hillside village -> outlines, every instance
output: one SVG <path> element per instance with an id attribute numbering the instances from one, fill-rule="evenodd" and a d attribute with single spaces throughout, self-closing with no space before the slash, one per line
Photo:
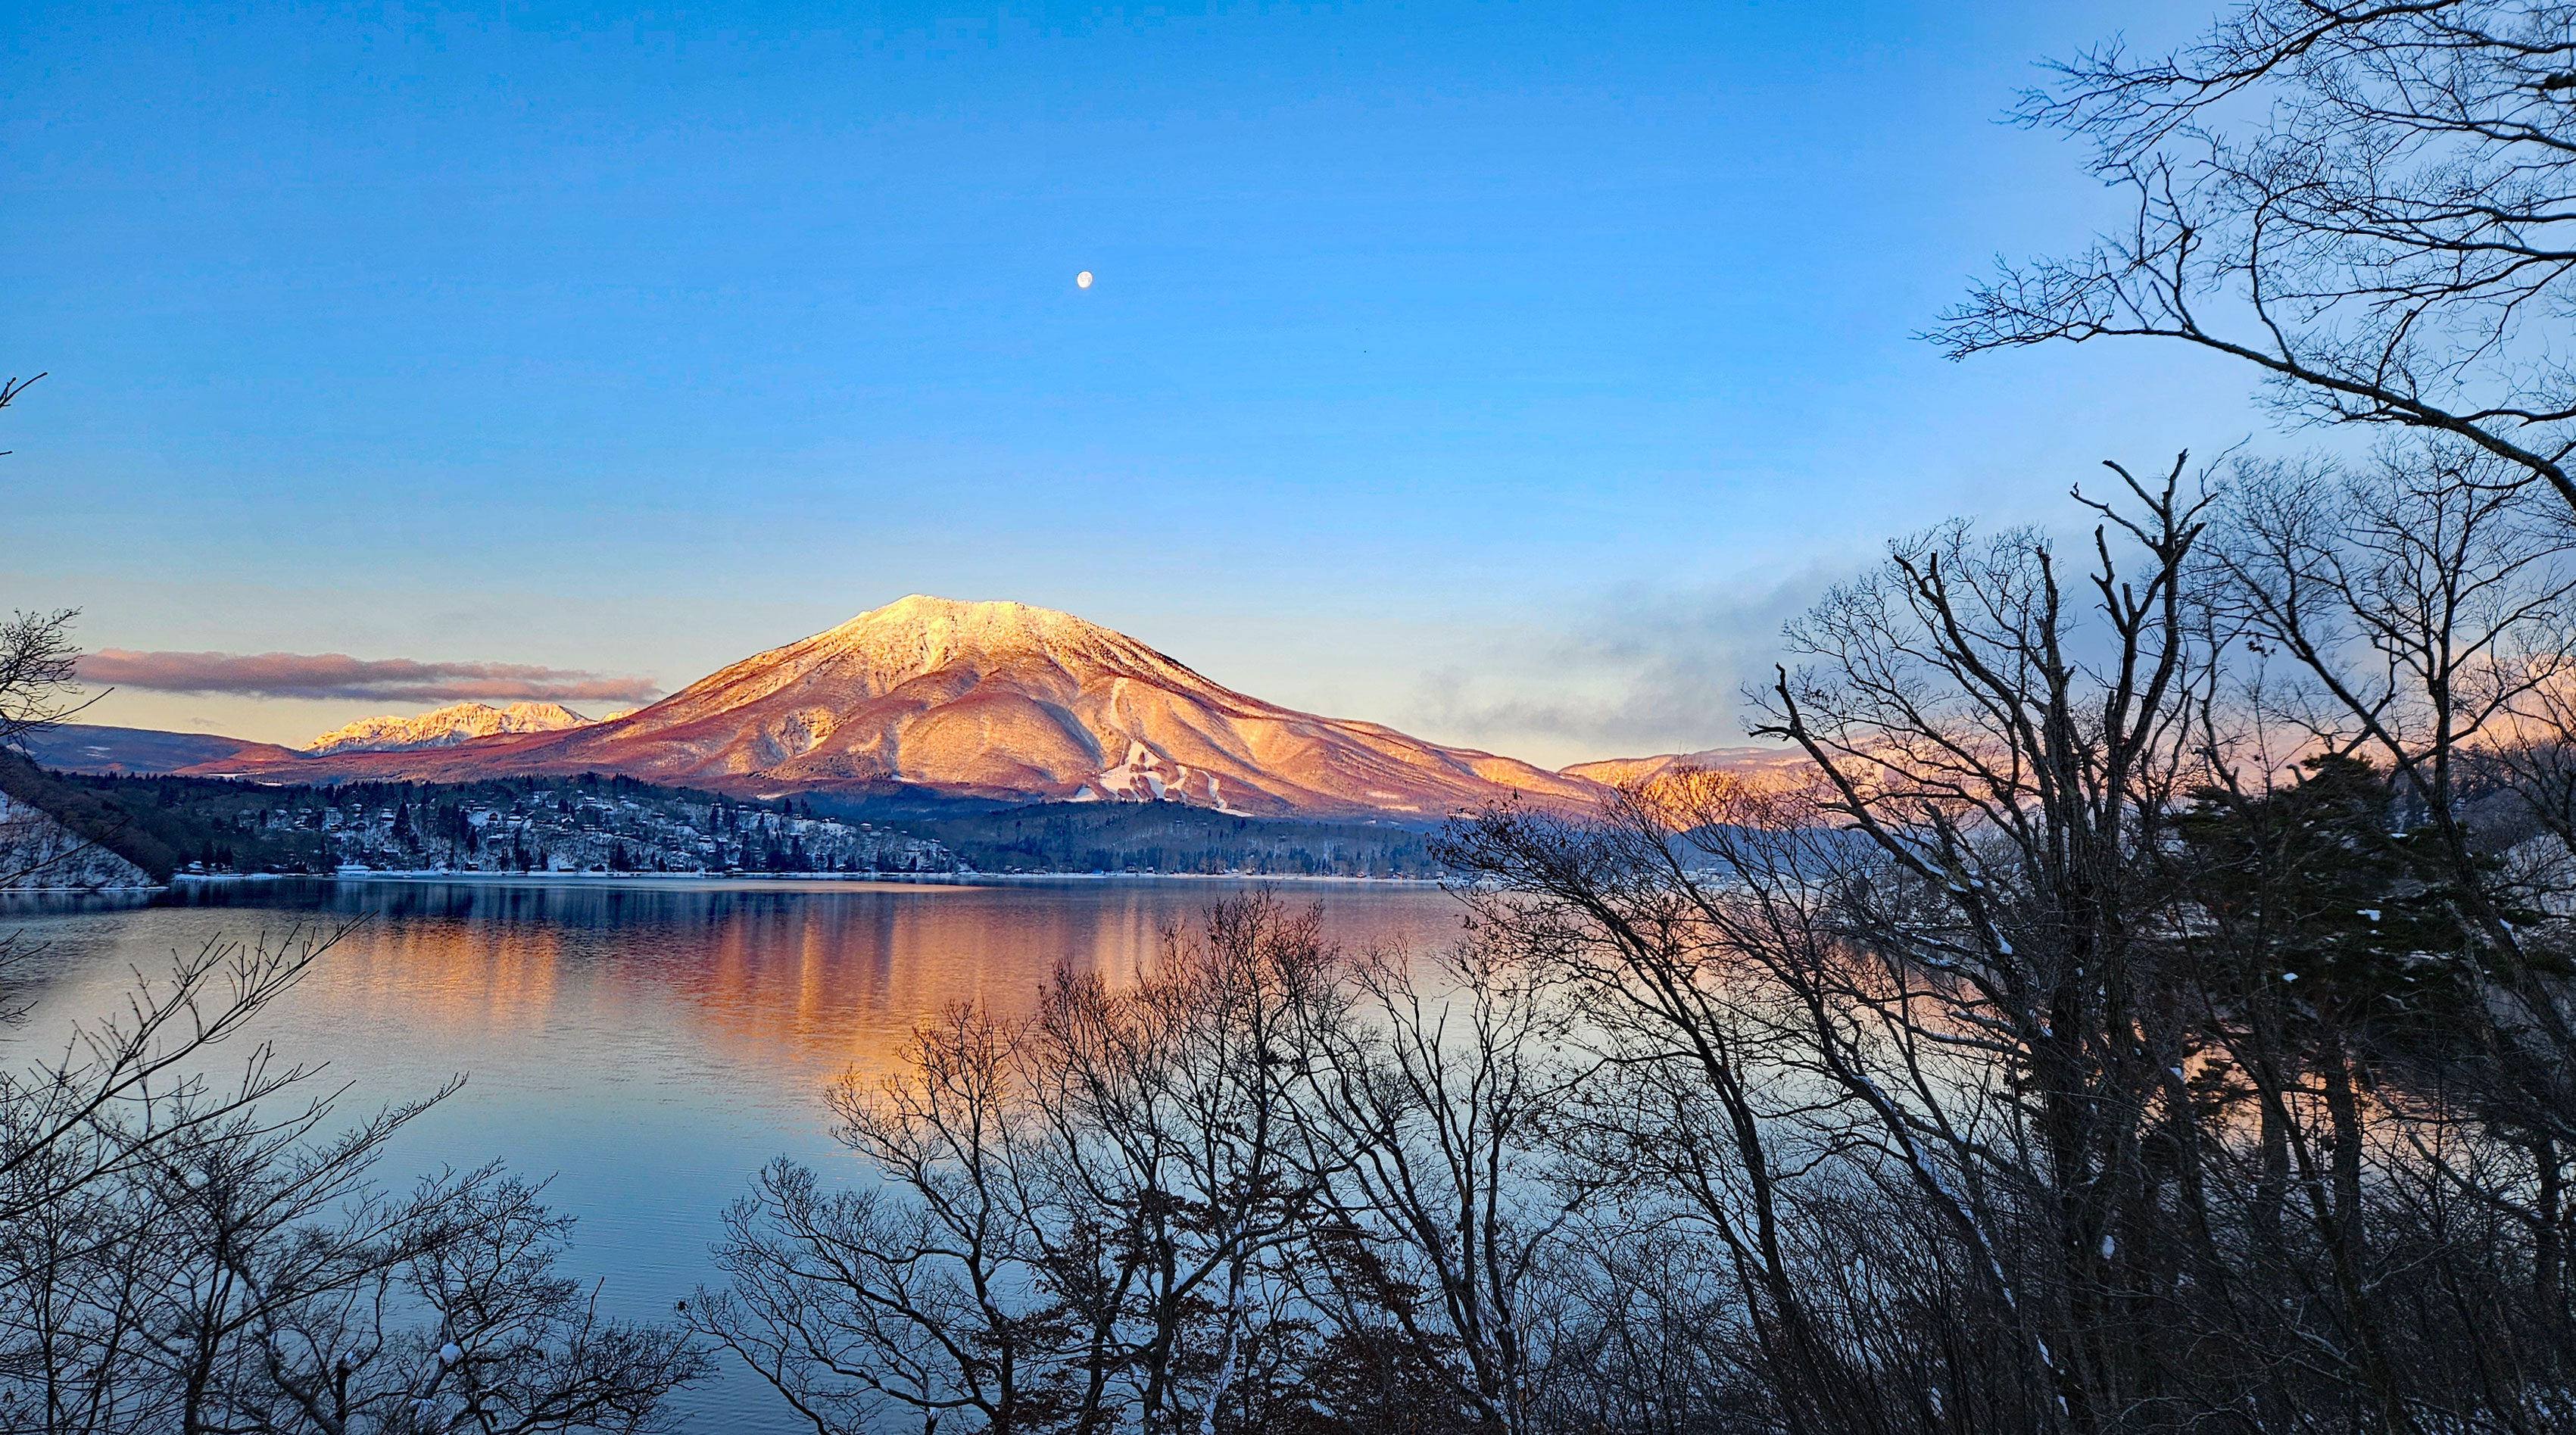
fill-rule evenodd
<path id="1" fill-rule="evenodd" d="M 321 874 L 357 869 L 378 871 L 848 874 L 949 872 L 959 864 L 940 842 L 873 822 L 819 815 L 792 799 L 758 803 L 604 777 L 504 780 L 448 787 L 401 783 L 359 783 L 335 787 L 273 786 L 222 780 L 46 774 L 20 759 L 0 765 L 0 783 L 18 802 L 44 807 L 72 831 L 128 859 L 159 881 L 180 874 Z"/>
<path id="2" fill-rule="evenodd" d="M 1169 801 L 913 813 L 835 809 L 798 797 L 755 801 L 607 776 L 501 779 L 472 784 L 358 783 L 327 786 L 275 785 L 224 779 L 48 772 L 16 755 L 0 754 L 0 799 L 43 820 L 16 842 L 17 827 L 0 828 L 0 850 L 84 847 L 98 859 L 69 881 L 59 860 L 46 864 L 43 885 L 94 887 L 159 883 L 184 875 L 321 875 L 354 871 L 722 875 L 1131 874 L 1437 877 L 1430 831 L 1388 824 L 1267 822 Z"/>
<path id="3" fill-rule="evenodd" d="M 265 835 L 302 836 L 329 854 L 335 868 L 477 872 L 920 873 L 953 871 L 957 863 L 939 843 L 861 822 L 813 816 L 789 799 L 772 806 L 669 793 L 629 782 L 575 780 L 482 801 L 435 792 L 390 798 L 366 785 L 354 796 L 331 790 L 315 805 L 281 804 L 235 820 Z M 238 853 L 211 853 L 226 870 L 238 863 Z"/>

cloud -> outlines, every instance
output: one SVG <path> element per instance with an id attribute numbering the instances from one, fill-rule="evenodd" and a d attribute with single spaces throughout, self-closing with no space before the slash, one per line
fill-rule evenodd
<path id="1" fill-rule="evenodd" d="M 1766 587 L 1728 586 L 1677 588 L 1630 584 L 1604 593 L 1551 635 L 1516 642 L 1478 667 L 1491 676 L 1479 682 L 1458 669 L 1432 676 L 1418 704 L 1424 722 L 1487 741 L 1535 740 L 1574 745 L 1598 757 L 1744 744 L 1742 688 L 1749 680 L 1767 680 L 1780 652 L 1780 630 L 1849 570 L 1817 564 Z"/>
<path id="2" fill-rule="evenodd" d="M 658 687 L 644 679 L 519 664 L 423 661 L 408 659 L 363 660 L 340 654 L 153 652 L 106 649 L 82 657 L 77 671 L 85 682 L 116 687 L 178 693 L 405 703 L 466 701 L 645 702 L 658 695 Z"/>

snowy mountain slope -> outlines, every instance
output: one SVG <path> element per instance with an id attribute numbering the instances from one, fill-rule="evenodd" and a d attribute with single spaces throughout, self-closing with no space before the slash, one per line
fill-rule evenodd
<path id="1" fill-rule="evenodd" d="M 1379 725 L 1299 713 L 1229 690 L 1138 641 L 1064 613 L 1007 602 L 968 603 L 914 595 L 806 639 L 745 659 L 631 715 L 558 732 L 492 737 L 405 752 L 341 752 L 298 762 L 298 774 L 455 780 L 508 773 L 618 772 L 653 781 L 769 793 L 914 785 L 959 795 L 1016 800 L 1117 801 L 1162 797 L 1248 815 L 1381 816 L 1428 822 L 1514 795 L 1561 810 L 1588 809 L 1603 793 L 1597 783 L 1484 752 L 1438 746 Z"/>
<path id="2" fill-rule="evenodd" d="M 316 737 L 302 747 L 305 752 L 319 754 L 352 751 L 398 751 L 451 746 L 481 738 L 564 730 L 589 724 L 594 720 L 554 703 L 516 702 L 498 708 L 477 702 L 462 702 L 413 717 L 384 716 L 362 719 Z"/>

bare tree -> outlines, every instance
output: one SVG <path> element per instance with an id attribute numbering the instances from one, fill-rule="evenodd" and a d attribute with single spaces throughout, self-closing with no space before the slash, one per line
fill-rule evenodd
<path id="1" fill-rule="evenodd" d="M 1308 1061 L 1313 991 L 1335 964 L 1312 913 L 1291 914 L 1265 893 L 1215 906 L 1203 932 L 1170 932 L 1162 956 L 1129 987 L 1064 968 L 1041 990 L 1037 1014 L 1023 1025 L 958 1010 L 916 1032 L 905 1069 L 881 1083 L 843 1082 L 833 1094 L 841 1141 L 890 1183 L 881 1193 L 826 1194 L 812 1173 L 787 1163 L 769 1168 L 756 1195 L 734 1209 L 718 1256 L 731 1288 L 699 1297 L 696 1321 L 782 1391 L 822 1433 L 858 1430 L 888 1407 L 912 1411 L 928 1430 L 953 1412 L 992 1432 L 1229 1429 L 1259 1400 L 1279 1251 L 1304 1233 L 1316 1196 L 1291 1103 Z"/>
<path id="2" fill-rule="evenodd" d="M 1483 924 L 1529 957 L 1552 965 L 1584 999 L 1585 1033 L 1606 1059 L 1607 1072 L 1563 1118 L 1574 1150 L 1631 1183 L 1616 1209 L 1631 1230 L 1606 1232 L 1600 1246 L 1619 1252 L 1658 1227 L 1685 1230 L 1710 1247 L 1731 1291 L 1725 1314 L 1742 1338 L 1707 1342 L 1703 1355 L 1732 1346 L 1731 1359 L 1756 1369 L 1773 1415 L 1792 1432 L 1872 1428 L 1870 1386 L 1849 1367 L 1799 1258 L 1795 1183 L 1815 1158 L 1813 1122 L 1838 1103 L 1797 1079 L 1763 959 L 1778 955 L 1715 925 L 1726 914 L 1696 869 L 1707 856 L 1676 836 L 1671 799 L 1699 785 L 1687 774 L 1678 782 L 1629 793 L 1596 823 L 1571 822 L 1508 807 L 1455 831 L 1444 849 L 1454 865 L 1490 879 L 1492 888 L 1471 893 Z M 1639 1329 L 1623 1315 L 1612 1327 L 1633 1336 Z"/>
<path id="3" fill-rule="evenodd" d="M 15 611 L 0 627 L 0 748 L 21 746 L 26 735 L 66 718 L 95 699 L 76 701 L 75 672 L 78 653 L 70 638 L 70 628 L 78 610 L 67 609 L 44 612 Z M 4 410 L 45 374 L 39 373 L 31 378 L 0 381 L 0 410 Z"/>
<path id="4" fill-rule="evenodd" d="M 1030 1105 L 1042 1131 L 1050 1230 L 1073 1229 L 1085 1218 L 1108 1221 L 1106 1252 L 1127 1295 L 1133 1334 L 1124 1337 L 1137 1426 L 1148 1435 L 1192 1425 L 1209 1432 L 1227 1401 L 1237 1399 L 1268 1257 L 1298 1237 L 1315 1201 L 1315 1172 L 1296 1163 L 1295 1080 L 1307 1064 L 1309 991 L 1329 978 L 1337 955 L 1321 941 L 1318 912 L 1290 913 L 1266 890 L 1211 908 L 1203 938 L 1172 933 L 1163 962 L 1121 991 L 1097 974 L 1062 972 L 1043 994 L 1032 1030 L 1046 1059 L 1031 1068 Z M 1093 1282 L 1109 1271 L 1087 1256 L 1080 1277 Z M 1097 1330 L 1105 1307 L 1083 1316 Z"/>
<path id="5" fill-rule="evenodd" d="M 2142 336 L 2178 340 L 2252 364 L 2285 414 L 2308 420 L 2400 426 L 2441 433 L 2481 450 L 2576 505 L 2568 459 L 2576 440 L 2576 382 L 2559 353 L 2576 270 L 2576 9 L 2552 0 L 2247 0 L 2233 6 L 2194 44 L 2168 55 L 2134 56 L 2115 41 L 2055 65 L 2055 84 L 2023 98 L 2017 117 L 2091 141 L 2093 173 L 2133 197 L 2131 222 L 2079 255 L 2010 266 L 1949 313 L 1930 335 L 1954 356 L 2057 340 Z"/>
<path id="6" fill-rule="evenodd" d="M 64 609 L 47 612 L 16 612 L 0 625 L 0 746 L 21 747 L 27 737 L 71 717 L 97 699 L 79 695 L 75 676 L 79 652 L 71 638 L 71 627 L 78 610 Z"/>
<path id="7" fill-rule="evenodd" d="M 2466 447 L 2467 470 L 2402 465 L 2324 484 L 2318 470 L 2245 472 L 2228 502 L 2183 497 L 2181 469 L 2095 510 L 2094 568 L 2080 600 L 2038 534 L 1978 541 L 1961 526 L 1898 544 L 1878 574 L 1834 593 L 1788 635 L 1810 661 L 1762 695 L 1763 727 L 1807 752 L 1813 778 L 1765 783 L 1687 771 L 1631 791 L 1590 824 L 1498 809 L 1453 836 L 1451 859 L 1485 879 L 1488 922 L 1566 972 L 1621 1075 L 1574 1125 L 1612 1143 L 1684 1226 L 1627 1216 L 1634 1250 L 1735 1276 L 1743 1339 L 1715 1318 L 1679 1359 L 1649 1305 L 1596 1298 L 1600 1338 L 1629 1341 L 1622 1386 L 1747 1385 L 1790 1430 L 2547 1429 L 2565 1421 L 2563 1063 L 2548 1028 L 2569 998 L 2567 865 L 2522 785 L 2567 742 L 2547 724 L 2563 669 L 2563 519 Z M 1567 1409 L 1621 1409 L 1613 1389 L 1576 1381 L 1550 1394 Z M 1716 1241 L 1709 1265 L 1636 1234 L 1697 1229 Z"/>
<path id="8" fill-rule="evenodd" d="M 1399 1363 L 1463 1377 L 1448 1395 L 1476 1429 L 1522 1435 L 1539 1428 L 1535 1400 L 1551 1355 L 1544 1303 L 1565 1262 L 1580 1258 L 1574 1241 L 1580 1217 L 1615 1176 L 1602 1162 L 1568 1159 L 1565 1143 L 1588 1064 L 1562 1058 L 1575 1015 L 1555 976 L 1497 939 L 1465 941 L 1417 970 L 1409 953 L 1380 953 L 1353 972 L 1357 1011 L 1331 997 L 1315 1014 L 1299 1113 L 1326 1246 L 1338 1258 L 1299 1263 L 1301 1289 L 1332 1315 L 1335 1349 L 1372 1364 L 1381 1387 L 1400 1385 Z M 1422 1388 L 1406 1398 L 1419 1408 L 1439 1398 Z"/>
<path id="9" fill-rule="evenodd" d="M 77 609 L 16 611 L 0 624 L 0 757 L 24 750 L 27 738 L 78 714 L 104 694 L 82 695 L 77 682 L 78 651 L 70 636 Z M 0 886 L 14 885 L 43 873 L 68 870 L 74 859 L 100 845 L 97 836 L 62 843 L 52 820 L 0 797 Z M 13 936 L 0 939 L 0 1019 L 11 1010 L 6 990 L 10 970 L 29 955 L 22 942 Z M 29 379 L 0 381 L 0 409 L 6 408 L 44 374 Z"/>
<path id="10" fill-rule="evenodd" d="M 1019 1027 L 961 1007 L 917 1031 L 903 1054 L 906 1068 L 879 1084 L 845 1076 L 829 1093 L 841 1141 L 883 1173 L 888 1187 L 828 1192 L 811 1170 L 781 1159 L 761 1173 L 755 1194 L 730 1209 L 716 1260 L 731 1286 L 698 1296 L 692 1323 L 746 1361 L 821 1433 L 870 1429 L 879 1408 L 909 1410 L 931 1431 L 950 1413 L 969 1414 L 994 1433 L 1051 1429 L 1089 1389 L 1077 1373 L 1107 1374 L 1107 1331 L 1074 1326 L 1069 1311 L 1082 1302 L 1047 1263 L 1051 1247 L 1072 1247 L 1077 1238 L 1040 1239 L 1029 1224 L 1034 1216 Z"/>
<path id="11" fill-rule="evenodd" d="M 2231 870 L 2264 865 L 2313 890 L 2316 856 L 2300 857 L 2304 831 L 2341 831 L 2333 871 L 2380 871 L 2376 891 L 2284 921 L 2293 903 L 2211 905 L 2220 930 L 2244 941 L 2261 926 L 2265 968 L 2305 982 L 2300 1003 L 2268 1019 L 2214 1024 L 2265 1053 L 2242 1064 L 2263 1091 L 2274 1188 L 2301 1172 L 2349 1313 L 2357 1321 L 2374 1218 L 2421 1227 L 2462 1199 L 2521 1228 L 2508 1245 L 2528 1252 L 2528 1291 L 2490 1296 L 2528 1312 L 2475 1352 L 2491 1387 L 2523 1389 L 2570 1364 L 2562 1289 L 2563 1186 L 2576 1081 L 2576 993 L 2570 990 L 2565 755 L 2576 740 L 2564 704 L 2576 570 L 2564 512 L 2534 501 L 2514 468 L 2468 445 L 2438 440 L 2386 446 L 2368 467 L 2247 465 L 2222 555 L 2246 642 L 2283 672 L 2263 689 L 2267 705 L 2306 733 L 2320 775 L 2386 772 L 2349 800 L 2362 810 L 2336 824 L 2313 812 L 2292 828 L 2272 820 L 2259 852 L 2241 842 Z M 2331 1161 L 2311 1153 L 2294 1110 L 2304 1075 L 2314 1074 Z M 2245 832 L 2266 828 L 2264 808 L 2301 805 L 2296 794 L 2250 803 L 2233 791 L 2212 796 Z M 2371 1195 L 2404 1203 L 2385 1217 L 2367 1209 L 2361 1165 L 2375 1135 L 2404 1132 L 2380 1157 Z"/>
<path id="12" fill-rule="evenodd" d="M 677 1331 L 601 1319 L 590 1291 L 552 1270 L 570 1223 L 537 1205 L 534 1190 L 488 1171 L 423 1183 L 401 1200 L 383 1195 L 371 1173 L 392 1134 L 447 1093 L 384 1110 L 333 1132 L 335 1092 L 315 1089 L 316 1070 L 279 1063 L 265 1044 L 250 1050 L 236 1082 L 217 1086 L 202 1073 L 209 1056 L 303 976 L 337 935 L 279 949 L 212 944 L 165 985 L 139 985 L 127 1019 L 88 1029 L 61 1059 L 0 1079 L 0 1409 L 10 1428 L 186 1431 L 649 1430 L 666 1421 L 665 1397 L 700 1374 L 704 1360 Z"/>
<path id="13" fill-rule="evenodd" d="M 2562 821 L 2564 754 L 2576 740 L 2565 710 L 2567 678 L 2576 671 L 2576 552 L 2564 514 L 2536 508 L 2503 464 L 2463 445 L 2422 443 L 2391 449 L 2360 473 L 2326 467 L 2247 466 L 2222 555 L 2245 640 L 2281 659 L 2288 677 L 2270 690 L 2268 705 L 2304 729 L 2314 747 L 2359 753 L 2398 780 L 2404 802 L 2396 820 L 2421 831 L 2439 860 L 2439 883 L 2461 927 L 2452 935 L 2493 979 L 2492 999 L 2508 1011 L 2505 1050 L 2548 1050 L 2548 1061 L 2521 1064 L 2535 1116 L 2568 1140 L 2564 1114 L 2576 1100 L 2576 1034 L 2551 971 L 2561 964 L 2554 927 L 2517 916 L 2555 901 L 2576 850 Z M 2526 847 L 2510 871 L 2500 866 L 2498 806 L 2518 811 L 2559 837 L 2550 861 Z"/>

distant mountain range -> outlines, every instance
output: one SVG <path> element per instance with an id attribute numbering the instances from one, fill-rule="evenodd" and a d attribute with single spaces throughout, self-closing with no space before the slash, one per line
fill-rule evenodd
<path id="1" fill-rule="evenodd" d="M 319 737 L 303 751 L 209 736 L 67 726 L 37 740 L 33 755 L 45 765 L 83 771 L 153 771 L 305 782 L 401 779 L 439 782 L 600 772 L 740 794 L 933 795 L 998 802 L 1171 800 L 1251 816 L 1432 821 L 1511 797 L 1556 810 L 1589 810 L 1615 784 L 1681 765 L 1766 766 L 1788 759 L 1771 749 L 1733 749 L 1581 764 L 1556 773 L 1492 753 L 1432 744 L 1377 724 L 1298 713 L 1228 689 L 1136 640 L 1061 612 L 1004 602 L 962 602 L 915 595 L 721 670 L 648 707 L 596 722 L 552 704 L 460 705 L 413 718 L 373 718 Z"/>
<path id="2" fill-rule="evenodd" d="M 358 751 L 404 751 L 457 745 L 480 738 L 567 730 L 596 721 L 555 703 L 515 702 L 498 708 L 475 701 L 450 705 L 415 717 L 385 716 L 362 719 L 322 735 L 304 745 L 302 751 L 317 754 Z"/>
<path id="3" fill-rule="evenodd" d="M 28 754 L 44 768 L 95 774 L 144 774 L 193 773 L 204 770 L 232 773 L 295 763 L 305 756 L 296 749 L 226 736 L 95 725 L 67 724 L 23 736 Z"/>
<path id="4" fill-rule="evenodd" d="M 1609 786 L 1623 786 L 1651 780 L 1685 767 L 1717 771 L 1786 773 L 1805 766 L 1808 760 L 1803 752 L 1793 749 L 1738 746 L 1633 758 L 1619 758 L 1576 763 L 1560 770 L 1561 775 L 1583 778 Z"/>

